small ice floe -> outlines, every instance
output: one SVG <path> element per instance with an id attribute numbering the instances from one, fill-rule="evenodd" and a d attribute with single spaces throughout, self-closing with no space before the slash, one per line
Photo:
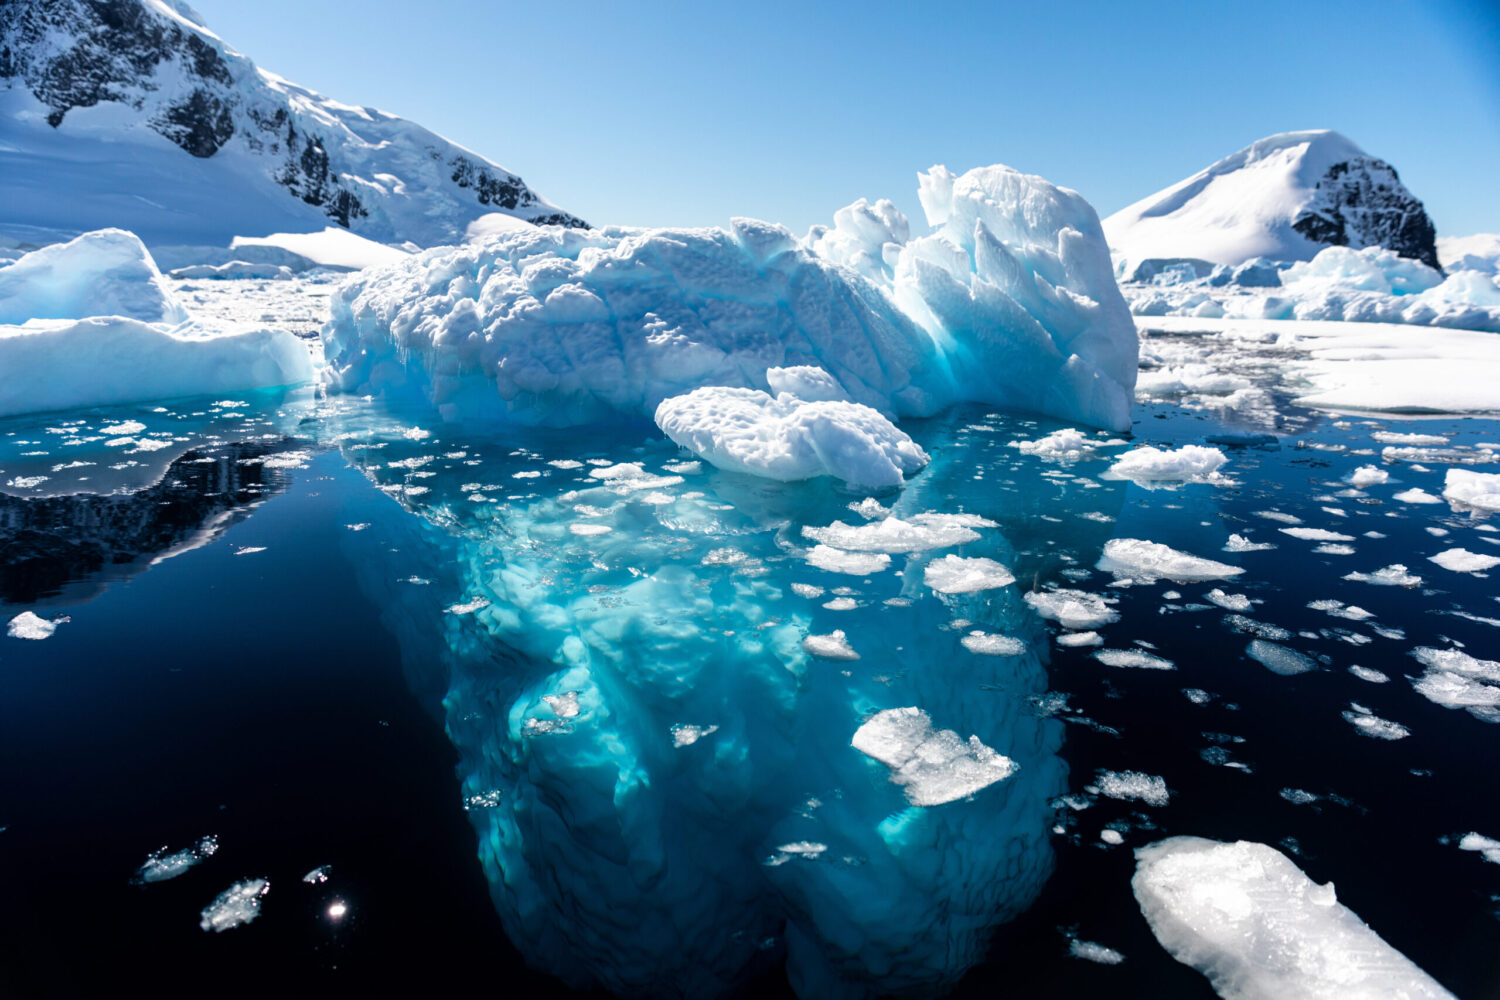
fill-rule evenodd
<path id="1" fill-rule="evenodd" d="M 827 845 L 821 842 L 807 841 L 797 841 L 780 845 L 775 849 L 775 853 L 763 863 L 769 867 L 775 867 L 794 859 L 811 860 L 817 859 L 827 851 Z"/>
<path id="2" fill-rule="evenodd" d="M 38 641 L 46 639 L 53 635 L 58 625 L 69 622 L 71 617 L 65 616 L 50 620 L 42 618 L 31 611 L 24 611 L 12 618 L 7 625 L 6 634 L 13 638 Z"/>
<path id="3" fill-rule="evenodd" d="M 237 882 L 221 893 L 206 907 L 201 911 L 200 928 L 205 931 L 222 932 L 254 921 L 259 915 L 262 900 L 270 890 L 269 880 L 264 878 L 253 878 Z"/>
<path id="4" fill-rule="evenodd" d="M 1008 568 L 998 562 L 988 558 L 948 555 L 930 562 L 924 569 L 924 583 L 937 592 L 947 594 L 961 594 L 1005 587 L 1015 582 L 1015 578 Z"/>
<path id="5" fill-rule="evenodd" d="M 1268 845 L 1250 842 L 1224 843 L 1193 837 L 1175 837 L 1137 849 L 1132 890 L 1153 933 L 1172 957 L 1204 974 L 1222 998 L 1371 998 L 1404 997 L 1408 1000 L 1452 999 L 1450 993 L 1385 941 L 1338 901 L 1332 884 L 1316 885 L 1284 855 Z"/>
<path id="6" fill-rule="evenodd" d="M 6 486 L 18 489 L 33 489 L 47 481 L 50 477 L 43 475 L 36 475 L 32 476 L 17 476 L 7 481 Z"/>
<path id="7" fill-rule="evenodd" d="M 361 522 L 359 523 L 349 523 L 344 525 L 346 529 L 355 532 L 359 532 L 369 528 L 372 525 L 368 522 Z"/>
<path id="8" fill-rule="evenodd" d="M 1119 620 L 1119 614 L 1111 608 L 1106 598 L 1083 591 L 1067 589 L 1058 589 L 1047 591 L 1034 591 L 1024 595 L 1025 601 L 1043 618 L 1055 621 L 1064 628 L 1074 630 L 1094 630 Z"/>
<path id="9" fill-rule="evenodd" d="M 489 606 L 491 602 L 487 598 L 477 597 L 470 601 L 451 605 L 445 609 L 445 613 L 456 615 L 466 615 L 482 609 Z"/>
<path id="10" fill-rule="evenodd" d="M 1244 569 L 1176 550 L 1162 544 L 1140 539 L 1116 538 L 1105 543 L 1102 556 L 1096 565 L 1097 569 L 1114 574 L 1118 579 L 1130 579 L 1147 584 L 1163 577 L 1178 583 L 1226 579 L 1243 573 Z"/>
<path id="11" fill-rule="evenodd" d="M 1263 639 L 1278 640 L 1285 640 L 1291 638 L 1291 632 L 1279 626 L 1262 622 L 1237 614 L 1232 614 L 1224 617 L 1223 621 L 1226 626 L 1239 633 L 1255 635 Z"/>
<path id="12" fill-rule="evenodd" d="M 996 522 L 975 515 L 961 514 L 920 513 L 905 519 L 892 516 L 860 525 L 849 525 L 838 520 L 825 527 L 803 526 L 802 534 L 815 542 L 848 552 L 907 553 L 950 547 L 978 540 L 980 536 L 975 529 L 997 527 Z"/>
<path id="13" fill-rule="evenodd" d="M 1117 829 L 1110 827 L 1106 827 L 1101 830 L 1099 836 L 1099 840 L 1103 843 L 1110 846 L 1118 846 L 1124 843 L 1124 839 L 1123 834 Z"/>
<path id="14" fill-rule="evenodd" d="M 836 630 L 826 635 L 807 635 L 802 642 L 803 649 L 812 655 L 827 659 L 840 660 L 859 660 L 860 656 L 849 643 L 843 630 Z"/>
<path id="15" fill-rule="evenodd" d="M 584 522 L 573 522 L 568 525 L 570 533 L 576 536 L 585 537 L 593 537 L 609 533 L 614 529 L 609 525 Z"/>
<path id="16" fill-rule="evenodd" d="M 1436 504 L 1443 503 L 1442 499 L 1427 492 L 1418 487 L 1414 487 L 1407 490 L 1393 494 L 1393 499 L 1403 503 L 1412 504 Z"/>
<path id="17" fill-rule="evenodd" d="M 1007 636 L 985 633 L 981 631 L 972 631 L 959 640 L 966 650 L 979 655 L 1000 656 L 1019 656 L 1025 652 L 1026 646 L 1021 640 Z"/>
<path id="18" fill-rule="evenodd" d="M 1287 787 L 1279 790 L 1279 796 L 1286 801 L 1294 805 L 1306 805 L 1315 803 L 1321 799 L 1319 795 L 1300 789 Z"/>
<path id="19" fill-rule="evenodd" d="M 1170 793 L 1165 781 L 1162 777 L 1137 771 L 1119 771 L 1099 770 L 1093 783 L 1085 789 L 1088 793 L 1126 801 L 1140 801 L 1152 806 L 1163 807 L 1168 806 Z"/>
<path id="20" fill-rule="evenodd" d="M 1409 573 L 1405 564 L 1393 564 L 1370 573 L 1352 572 L 1345 575 L 1342 579 L 1376 585 L 1390 586 L 1413 587 L 1421 584 L 1423 578 Z"/>
<path id="21" fill-rule="evenodd" d="M 806 553 L 806 560 L 810 566 L 827 571 L 862 576 L 882 572 L 890 565 L 890 556 L 884 553 L 852 552 L 822 544 L 817 544 Z"/>
<path id="22" fill-rule="evenodd" d="M 1213 604 L 1230 611 L 1244 613 L 1253 610 L 1252 600 L 1243 594 L 1229 594 L 1219 588 L 1214 588 L 1205 595 L 1205 599 Z"/>
<path id="23" fill-rule="evenodd" d="M 137 884 L 148 884 L 176 878 L 214 854 L 219 848 L 218 837 L 210 835 L 202 838 L 190 847 L 170 852 L 164 847 L 150 854 L 134 875 L 131 881 Z"/>
<path id="24" fill-rule="evenodd" d="M 1461 837 L 1457 846 L 1461 850 L 1479 853 L 1484 860 L 1491 863 L 1500 864 L 1500 841 L 1480 834 L 1476 832 L 1470 832 Z"/>
<path id="25" fill-rule="evenodd" d="M 1311 657 L 1285 646 L 1259 638 L 1251 641 L 1246 648 L 1245 653 L 1276 674 L 1284 676 L 1291 676 L 1316 670 L 1318 665 Z"/>
<path id="26" fill-rule="evenodd" d="M 903 786 L 907 800 L 917 806 L 935 806 L 962 799 L 1009 777 L 1019 769 L 1017 764 L 984 744 L 974 735 L 965 741 L 953 730 L 935 730 L 927 713 L 915 706 L 879 711 L 862 723 L 850 742 L 854 749 L 889 767 L 891 782 Z"/>
<path id="27" fill-rule="evenodd" d="M 329 879 L 332 865 L 323 865 L 313 869 L 302 876 L 301 882 L 309 884 L 319 884 L 326 883 Z"/>
<path id="28" fill-rule="evenodd" d="M 1104 965 L 1117 965 L 1125 961 L 1125 955 L 1117 950 L 1098 943 L 1077 938 L 1072 938 L 1069 942 L 1069 952 L 1072 957 Z"/>
<path id="29" fill-rule="evenodd" d="M 1306 606 L 1310 609 L 1321 611 L 1333 616 L 1355 621 L 1360 621 L 1375 617 L 1372 613 L 1360 607 L 1353 605 L 1346 605 L 1340 601 L 1332 599 L 1310 601 Z"/>
<path id="30" fill-rule="evenodd" d="M 1463 469 L 1449 469 L 1445 476 L 1443 497 L 1457 508 L 1500 513 L 1500 474 L 1479 473 Z"/>
<path id="31" fill-rule="evenodd" d="M 1102 645 L 1103 640 L 1097 631 L 1088 630 L 1079 632 L 1066 632 L 1057 636 L 1056 640 L 1059 645 L 1067 647 L 1081 647 Z"/>
<path id="32" fill-rule="evenodd" d="M 1371 434 L 1372 439 L 1383 444 L 1411 445 L 1420 446 L 1439 446 L 1448 444 L 1448 438 L 1443 436 L 1414 433 L 1405 433 L 1381 431 L 1376 431 Z"/>
<path id="33" fill-rule="evenodd" d="M 1164 450 L 1149 446 L 1135 449 L 1120 456 L 1100 478 L 1129 480 L 1141 485 L 1160 483 L 1207 483 L 1217 485 L 1233 485 L 1233 481 L 1218 471 L 1228 459 L 1220 449 L 1196 445 L 1186 445 L 1176 450 Z"/>
<path id="34" fill-rule="evenodd" d="M 703 726 L 691 724 L 679 723 L 674 725 L 670 728 L 674 749 L 693 745 L 701 739 L 719 730 L 718 724 Z"/>
<path id="35" fill-rule="evenodd" d="M 1482 573 L 1500 565 L 1500 557 L 1469 551 L 1461 547 L 1455 547 L 1430 557 L 1429 560 L 1450 571 L 1469 573 Z"/>
<path id="36" fill-rule="evenodd" d="M 249 554 L 253 554 L 266 551 L 266 547 L 262 546 L 238 546 L 233 554 L 239 556 Z"/>
<path id="37" fill-rule="evenodd" d="M 1342 712 L 1342 717 L 1353 726 L 1359 734 L 1372 738 L 1392 741 L 1405 738 L 1411 734 L 1407 727 L 1375 715 L 1370 708 L 1352 701 L 1348 710 Z"/>
<path id="38" fill-rule="evenodd" d="M 823 603 L 822 607 L 829 610 L 840 611 L 854 610 L 858 607 L 858 603 L 854 598 L 848 597 L 837 597 Z"/>
<path id="39" fill-rule="evenodd" d="M 1301 519 L 1297 516 L 1276 510 L 1264 510 L 1252 512 L 1257 516 L 1265 519 L 1293 525 L 1302 524 Z"/>
<path id="40" fill-rule="evenodd" d="M 1378 670 L 1357 665 L 1348 666 L 1348 672 L 1360 680 L 1370 683 L 1384 684 L 1390 680 L 1389 676 Z"/>
<path id="41" fill-rule="evenodd" d="M 1100 661 L 1111 667 L 1144 669 L 1175 670 L 1175 664 L 1171 661 L 1139 649 L 1104 649 L 1092 654 Z"/>
<path id="42" fill-rule="evenodd" d="M 805 583 L 795 582 L 790 585 L 793 592 L 799 596 L 808 599 L 815 599 L 822 596 L 826 590 L 823 587 Z"/>
<path id="43" fill-rule="evenodd" d="M 1024 454 L 1037 456 L 1047 459 L 1062 461 L 1076 461 L 1092 453 L 1101 443 L 1089 439 L 1082 431 L 1072 428 L 1064 428 L 1052 432 L 1036 440 L 1013 440 L 1008 443 L 1009 447 L 1016 448 Z"/>
<path id="44" fill-rule="evenodd" d="M 1443 707 L 1466 710 L 1477 719 L 1492 723 L 1500 723 L 1500 661 L 1478 659 L 1458 649 L 1439 649 L 1431 647 L 1418 647 L 1410 654 L 1426 668 L 1421 676 L 1412 681 L 1414 689 L 1429 700 Z"/>
<path id="45" fill-rule="evenodd" d="M 1207 705 L 1218 696 L 1203 689 L 1193 688 L 1182 689 L 1183 694 L 1192 704 L 1200 706 Z"/>
<path id="46" fill-rule="evenodd" d="M 1325 529 L 1305 527 L 1288 527 L 1279 529 L 1280 532 L 1302 540 L 1326 542 L 1345 542 L 1355 540 L 1353 536 Z"/>
<path id="47" fill-rule="evenodd" d="M 1351 485 L 1359 488 L 1386 483 L 1389 479 L 1389 473 L 1385 470 L 1372 465 L 1365 465 L 1356 469 L 1348 476 L 1346 481 Z"/>
<path id="48" fill-rule="evenodd" d="M 1257 543 L 1240 534 L 1231 534 L 1222 551 L 1231 552 L 1241 552 L 1262 551 L 1274 549 L 1275 545 L 1271 543 Z"/>

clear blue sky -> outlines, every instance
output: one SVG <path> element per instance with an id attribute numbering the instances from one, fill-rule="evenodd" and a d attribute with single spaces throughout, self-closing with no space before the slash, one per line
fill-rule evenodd
<path id="1" fill-rule="evenodd" d="M 495 0 L 192 0 L 211 28 L 262 66 L 344 102 L 375 106 L 408 117 L 506 166 L 555 203 L 598 224 L 707 225 L 742 214 L 783 222 L 799 233 L 857 197 L 888 197 L 919 219 L 914 173 L 938 162 L 957 170 L 1000 161 L 1078 189 L 1104 216 L 1269 133 L 1332 127 L 1393 165 L 1435 218 L 1440 233 L 1500 232 L 1500 1 L 1382 0 L 1340 4 L 1297 0 L 1236 4 L 1192 2 L 1096 3 L 674 2 L 513 3 Z"/>

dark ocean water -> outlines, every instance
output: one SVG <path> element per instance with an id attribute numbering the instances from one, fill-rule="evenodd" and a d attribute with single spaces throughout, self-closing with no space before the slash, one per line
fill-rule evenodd
<path id="1" fill-rule="evenodd" d="M 477 851 L 465 758 L 450 739 L 442 607 L 466 598 L 462 559 L 478 523 L 462 511 L 468 477 L 498 485 L 547 457 L 644 461 L 680 457 L 637 428 L 600 436 L 422 432 L 412 421 L 268 396 L 15 420 L 0 426 L 0 482 L 49 475 L 0 499 L 0 616 L 69 617 L 43 642 L 0 637 L 0 995 L 22 997 L 100 995 L 130 983 L 161 997 L 391 990 L 397 982 L 526 996 L 563 991 L 507 941 Z M 1046 686 L 1067 695 L 1060 754 L 1077 793 L 1102 769 L 1163 775 L 1174 794 L 1162 809 L 1100 797 L 1081 812 L 1058 806 L 1052 871 L 1029 909 L 994 932 L 985 959 L 960 980 L 954 995 L 1212 997 L 1207 981 L 1158 946 L 1130 893 L 1131 848 L 1177 833 L 1275 844 L 1407 956 L 1465 999 L 1500 995 L 1500 868 L 1450 842 L 1469 831 L 1500 837 L 1494 782 L 1500 727 L 1426 701 L 1406 679 L 1420 673 L 1412 648 L 1458 644 L 1483 659 L 1500 652 L 1500 578 L 1445 571 L 1425 557 L 1453 546 L 1494 553 L 1482 516 L 1391 499 L 1411 485 L 1441 495 L 1445 463 L 1382 462 L 1372 430 L 1442 434 L 1477 458 L 1500 434 L 1497 420 L 1335 418 L 1285 407 L 1275 444 L 1226 448 L 1233 485 L 1155 489 L 1095 479 L 1108 460 L 1053 466 L 1006 446 L 1055 425 L 968 410 L 907 427 L 941 461 L 981 476 L 943 479 L 943 509 L 995 510 L 1023 587 L 1057 583 L 1117 597 L 1120 621 L 1102 630 L 1110 649 L 1146 643 L 1176 671 L 1111 669 L 1083 649 L 1051 647 Z M 1112 536 L 1149 539 L 1246 568 L 1235 581 L 1114 588 L 1082 558 Z M 1317 671 L 1280 677 L 1244 655 L 1249 635 L 1201 599 L 1214 586 L 1261 601 L 1247 617 L 1286 630 L 1285 644 L 1321 661 Z M 703 488 L 725 505 L 780 504 L 824 524 L 849 500 L 821 485 L 768 489 L 715 472 Z M 199 930 L 199 912 L 235 880 L 270 879 L 259 919 L 221 934 Z M 1202 412 L 1140 406 L 1136 443 L 1196 443 L 1225 428 Z M 185 847 L 212 834 L 220 849 L 178 878 L 140 886 L 131 877 L 154 849 Z M 1257 513 L 1270 509 L 1355 537 L 1353 555 L 1321 554 Z M 812 631 L 844 625 L 858 647 L 897 612 L 874 603 L 846 618 L 812 609 Z M 1341 717 L 1353 701 L 1411 730 L 1404 740 L 1372 740 Z M 1379 587 L 1340 578 L 1402 562 L 1424 579 L 1417 588 Z M 1103 966 L 1069 956 L 1068 933 L 1122 951 L 1123 964 Z M 791 995 L 772 956 L 743 993 Z M 1348 474 L 1368 463 L 1388 469 L 1392 481 L 1346 495 Z M 1356 623 L 1306 607 L 1326 598 L 1363 606 L 1375 617 Z M 1223 553 L 1229 531 L 1277 545 L 1270 551 Z M 944 667 L 955 691 L 974 683 L 958 659 Z M 1350 664 L 1383 671 L 1391 681 L 1373 685 L 1348 673 Z M 1304 789 L 1318 800 L 1294 805 L 1281 790 Z M 1120 847 L 1099 841 L 1106 825 L 1122 833 Z M 390 465 L 460 451 L 464 459 Z M 327 882 L 305 883 L 304 874 L 327 864 Z M 1212 693 L 1200 706 L 1183 689 Z"/>

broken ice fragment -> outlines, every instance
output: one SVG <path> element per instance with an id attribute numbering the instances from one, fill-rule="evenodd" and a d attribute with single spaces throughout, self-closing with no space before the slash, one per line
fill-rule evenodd
<path id="1" fill-rule="evenodd" d="M 953 730 L 933 730 L 928 714 L 915 706 L 880 711 L 865 721 L 854 734 L 850 744 L 856 749 L 891 769 L 890 781 L 903 787 L 908 801 L 917 806 L 934 806 L 958 800 L 1011 776 L 1018 768 L 1015 762 L 988 747 L 973 735 L 965 742 Z"/>
<path id="2" fill-rule="evenodd" d="M 259 915 L 262 898 L 269 892 L 269 881 L 263 877 L 238 881 L 221 893 L 206 907 L 201 911 L 200 928 L 205 931 L 221 932 L 254 921 Z"/>

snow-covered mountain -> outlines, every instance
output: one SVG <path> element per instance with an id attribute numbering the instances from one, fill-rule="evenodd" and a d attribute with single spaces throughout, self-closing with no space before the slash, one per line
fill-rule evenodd
<path id="1" fill-rule="evenodd" d="M 23 234 L 28 226 L 49 234 L 114 226 L 135 231 L 149 243 L 224 244 L 230 237 L 318 231 L 333 223 L 381 242 L 432 244 L 459 242 L 471 221 L 490 213 L 574 227 L 586 224 L 537 195 L 517 175 L 411 122 L 375 109 L 341 104 L 261 69 L 214 34 L 183 0 L 6 0 L 0 7 L 0 197 L 7 227 Z"/>
<path id="2" fill-rule="evenodd" d="M 1405 188 L 1392 166 L 1368 154 L 1337 132 L 1319 130 L 1283 133 L 1264 138 L 1176 184 L 1131 205 L 1103 220 L 1104 232 L 1114 254 L 1123 260 L 1122 274 L 1128 277 L 1141 261 L 1156 258 L 1191 258 L 1215 264 L 1236 265 L 1257 257 L 1286 261 L 1309 260 L 1326 246 L 1382 247 L 1438 268 L 1434 227 L 1421 202 Z"/>

